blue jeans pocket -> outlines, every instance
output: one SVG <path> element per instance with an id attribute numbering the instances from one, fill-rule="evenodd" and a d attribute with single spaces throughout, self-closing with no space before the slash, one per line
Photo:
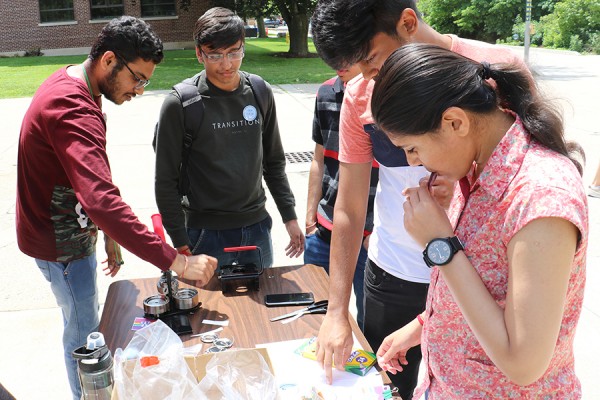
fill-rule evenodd
<path id="1" fill-rule="evenodd" d="M 36 260 L 37 265 L 47 281 L 51 283 L 52 282 L 51 275 L 47 262 Z"/>

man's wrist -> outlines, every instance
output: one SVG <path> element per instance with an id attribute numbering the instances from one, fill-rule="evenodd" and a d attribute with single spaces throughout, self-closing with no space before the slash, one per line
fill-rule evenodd
<path id="1" fill-rule="evenodd" d="M 177 254 L 172 264 L 169 268 L 169 270 L 174 272 L 178 274 L 179 275 L 185 266 L 185 256 L 181 254 Z"/>
<path id="2" fill-rule="evenodd" d="M 344 318 L 348 316 L 349 312 L 349 301 L 345 304 L 347 305 L 341 304 L 336 304 L 335 301 L 332 305 L 331 299 L 328 304 L 327 311 L 328 314 L 334 315 L 338 315 L 344 317 Z"/>

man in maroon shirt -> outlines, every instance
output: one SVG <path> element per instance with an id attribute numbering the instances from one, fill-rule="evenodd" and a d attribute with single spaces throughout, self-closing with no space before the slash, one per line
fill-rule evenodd
<path id="1" fill-rule="evenodd" d="M 96 283 L 96 260 L 95 247 L 99 227 L 105 232 L 107 249 L 113 248 L 113 241 L 122 245 L 134 254 L 163 270 L 171 270 L 203 285 L 212 277 L 217 265 L 216 259 L 205 255 L 189 256 L 180 255 L 137 219 L 129 206 L 123 202 L 118 188 L 113 184 L 106 152 L 106 126 L 101 107 L 102 95 L 117 105 L 143 93 L 156 66 L 163 59 L 162 42 L 146 23 L 133 17 L 124 16 L 113 20 L 105 26 L 92 47 L 89 56 L 82 64 L 65 67 L 54 73 L 38 89 L 24 118 L 20 135 L 18 154 L 18 181 L 16 211 L 17 238 L 20 250 L 33 258 L 50 284 L 58 304 L 62 308 L 64 324 L 63 345 L 68 375 L 74 400 L 81 397 L 76 364 L 71 355 L 71 351 L 85 343 L 87 335 L 98 328 L 98 299 Z M 120 266 L 110 253 L 107 275 L 115 276 Z"/>

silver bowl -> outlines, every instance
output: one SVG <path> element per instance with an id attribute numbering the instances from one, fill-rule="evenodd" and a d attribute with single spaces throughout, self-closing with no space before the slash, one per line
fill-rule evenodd
<path id="1" fill-rule="evenodd" d="M 144 299 L 143 304 L 144 312 L 148 315 L 153 316 L 158 318 L 161 315 L 169 311 L 169 298 L 161 294 L 157 294 Z"/>

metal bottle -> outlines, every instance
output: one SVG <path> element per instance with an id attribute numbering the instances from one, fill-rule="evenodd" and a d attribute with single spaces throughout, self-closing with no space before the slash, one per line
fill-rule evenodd
<path id="1" fill-rule="evenodd" d="M 72 356 L 77 360 L 79 376 L 82 390 L 82 400 L 110 400 L 112 395 L 113 385 L 113 360 L 110 352 L 105 343 L 104 336 L 99 332 L 94 332 L 88 335 L 86 345 L 76 349 L 72 352 Z"/>

